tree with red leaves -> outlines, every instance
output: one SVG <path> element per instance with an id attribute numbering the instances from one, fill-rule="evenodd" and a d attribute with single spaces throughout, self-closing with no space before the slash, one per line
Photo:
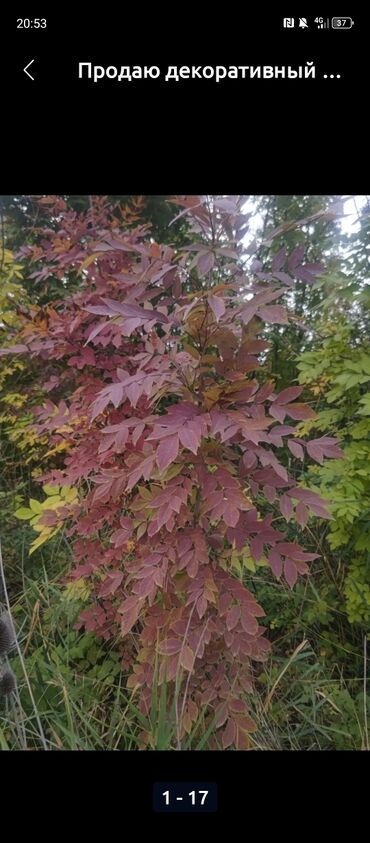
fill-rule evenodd
<path id="1" fill-rule="evenodd" d="M 299 400 L 303 387 L 292 386 L 279 393 L 264 377 L 261 360 L 268 347 L 264 323 L 287 325 L 294 317 L 281 302 L 297 279 L 310 284 L 324 267 L 305 263 L 300 247 L 289 254 L 283 247 L 266 266 L 256 258 L 258 244 L 244 245 L 250 220 L 243 212 L 243 197 L 179 196 L 172 200 L 191 223 L 192 239 L 181 248 L 151 242 L 147 225 L 123 231 L 103 200 L 94 200 L 82 214 L 67 209 L 55 196 L 54 229 L 43 229 L 39 244 L 20 249 L 33 285 L 57 284 L 62 295 L 21 315 L 23 325 L 10 352 L 29 355 L 45 394 L 44 405 L 34 408 L 36 431 L 67 456 L 41 479 L 46 483 L 78 488 L 78 500 L 45 513 L 40 522 L 49 526 L 65 519 L 76 563 L 70 577 L 89 579 L 93 596 L 91 604 L 81 615 L 80 624 L 108 640 L 119 635 L 130 690 L 140 689 L 140 711 L 149 712 L 154 675 L 178 697 L 180 739 L 191 728 L 202 706 L 222 733 L 222 747 L 248 748 L 248 733 L 254 728 L 246 698 L 253 689 L 253 662 L 264 662 L 270 647 L 259 619 L 265 615 L 252 593 L 233 571 L 230 560 L 247 547 L 254 561 L 265 557 L 275 576 L 293 586 L 317 554 L 307 552 L 272 525 L 274 506 L 284 519 L 294 518 L 303 530 L 310 514 L 330 519 L 324 499 L 298 484 L 276 453 L 286 445 L 297 462 L 306 454 L 316 461 L 342 454 L 334 439 L 325 437 L 309 442 L 295 436 L 294 422 L 314 417 L 311 407 Z M 281 226 L 269 236 L 269 245 L 282 234 Z"/>

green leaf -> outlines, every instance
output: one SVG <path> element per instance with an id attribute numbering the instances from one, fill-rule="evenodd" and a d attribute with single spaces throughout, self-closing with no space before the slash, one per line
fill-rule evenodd
<path id="1" fill-rule="evenodd" d="M 152 497 L 152 492 L 146 487 L 142 486 L 138 486 L 138 491 L 141 497 L 145 500 L 150 500 Z"/>
<path id="2" fill-rule="evenodd" d="M 58 495 L 60 490 L 60 486 L 44 485 L 42 488 L 46 495 Z"/>
<path id="3" fill-rule="evenodd" d="M 245 568 L 253 573 L 257 572 L 256 571 L 256 564 L 252 557 L 250 556 L 245 555 L 243 558 L 243 564 Z"/>
<path id="4" fill-rule="evenodd" d="M 29 555 L 32 555 L 34 551 L 44 543 L 46 542 L 50 535 L 50 534 L 41 533 L 41 535 L 32 543 L 29 551 Z"/>
<path id="5" fill-rule="evenodd" d="M 68 503 L 70 503 L 77 499 L 77 491 L 75 488 L 66 486 L 61 489 L 61 493 L 60 494 L 62 499 Z"/>
<path id="6" fill-rule="evenodd" d="M 138 527 L 136 537 L 138 541 L 144 534 L 146 532 L 147 526 L 146 522 L 141 522 Z"/>
<path id="7" fill-rule="evenodd" d="M 44 531 L 45 529 L 45 525 L 41 525 L 39 522 L 39 516 L 37 516 L 31 520 L 30 523 L 35 531 L 40 533 Z"/>
<path id="8" fill-rule="evenodd" d="M 183 467 L 182 465 L 178 463 L 174 463 L 166 472 L 163 479 L 166 481 L 168 481 L 179 474 L 182 471 Z"/>
<path id="9" fill-rule="evenodd" d="M 48 528 L 40 534 L 30 546 L 29 555 L 32 555 L 33 552 L 50 538 L 56 534 L 61 528 L 60 526 L 53 529 Z"/>
<path id="10" fill-rule="evenodd" d="M 14 512 L 15 517 L 21 520 L 28 520 L 34 517 L 34 513 L 31 509 L 24 507 L 22 507 L 17 510 Z"/>
<path id="11" fill-rule="evenodd" d="M 359 362 L 361 367 L 364 372 L 370 375 L 370 356 L 361 356 Z"/>
<path id="12" fill-rule="evenodd" d="M 64 502 L 60 496 L 55 495 L 48 498 L 43 502 L 42 509 L 44 511 L 51 509 L 54 509 L 59 507 L 64 506 Z"/>
<path id="13" fill-rule="evenodd" d="M 358 410 L 358 414 L 366 415 L 370 415 L 370 392 L 360 398 L 360 403 L 364 405 L 364 407 L 363 407 Z"/>
<path id="14" fill-rule="evenodd" d="M 42 512 L 42 505 L 35 499 L 30 499 L 30 507 L 33 512 L 39 514 Z"/>
<path id="15" fill-rule="evenodd" d="M 334 402 L 334 401 L 342 396 L 343 396 L 343 387 L 339 386 L 337 386 L 332 389 L 326 394 L 326 400 L 330 403 Z"/>

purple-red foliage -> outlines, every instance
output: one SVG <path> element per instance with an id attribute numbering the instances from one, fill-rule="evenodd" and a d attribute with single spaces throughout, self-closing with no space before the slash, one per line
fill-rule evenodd
<path id="1" fill-rule="evenodd" d="M 182 703 L 181 735 L 189 731 L 202 705 L 223 729 L 222 746 L 246 747 L 252 726 L 245 695 L 252 690 L 252 661 L 264 661 L 270 648 L 259 620 L 265 614 L 249 590 L 233 575 L 230 565 L 231 553 L 247 548 L 257 562 L 264 554 L 275 576 L 292 586 L 318 554 L 308 553 L 273 526 L 272 508 L 304 527 L 310 513 L 329 519 L 325 503 L 316 493 L 299 488 L 275 453 L 286 444 L 294 458 L 302 459 L 305 450 L 316 461 L 341 455 L 334 439 L 326 437 L 306 443 L 294 437 L 293 421 L 313 418 L 314 412 L 299 400 L 303 387 L 292 386 L 277 394 L 273 384 L 255 376 L 260 368 L 259 356 L 270 346 L 263 335 L 264 322 L 287 324 L 291 316 L 283 305 L 275 303 L 293 286 L 295 277 L 310 284 L 323 267 L 302 264 L 303 250 L 279 251 L 267 268 L 253 258 L 254 245 L 246 256 L 243 244 L 249 218 L 241 212 L 238 198 L 175 197 L 174 201 L 192 220 L 200 240 L 177 250 L 148 241 L 147 227 L 122 232 L 102 199 L 83 216 L 58 208 L 59 229 L 44 231 L 40 245 L 21 249 L 36 286 L 49 278 L 78 280 L 78 291 L 28 312 L 15 352 L 27 351 L 38 369 L 46 395 L 45 403 L 36 409 L 36 430 L 49 438 L 48 448 L 66 443 L 65 462 L 42 478 L 46 482 L 79 487 L 79 505 L 69 512 L 69 536 L 73 542 L 75 563 L 72 577 L 87 577 L 95 593 L 90 607 L 81 613 L 80 624 L 108 639 L 121 633 L 124 666 L 130 669 L 128 688 L 141 688 L 140 708 L 149 711 L 154 671 L 159 669 L 159 682 L 180 680 Z"/>

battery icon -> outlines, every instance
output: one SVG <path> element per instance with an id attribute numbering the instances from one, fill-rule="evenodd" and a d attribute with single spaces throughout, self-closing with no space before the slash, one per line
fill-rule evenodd
<path id="1" fill-rule="evenodd" d="M 354 24 L 354 20 L 350 17 L 333 17 L 331 23 L 332 28 L 335 29 L 350 29 Z"/>

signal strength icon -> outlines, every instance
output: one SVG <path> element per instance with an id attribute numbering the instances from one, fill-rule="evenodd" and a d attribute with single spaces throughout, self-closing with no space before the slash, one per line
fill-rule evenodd
<path id="1" fill-rule="evenodd" d="M 317 28 L 321 29 L 330 28 L 330 21 L 329 17 L 325 22 L 323 18 L 316 18 L 315 21 L 317 24 Z"/>

